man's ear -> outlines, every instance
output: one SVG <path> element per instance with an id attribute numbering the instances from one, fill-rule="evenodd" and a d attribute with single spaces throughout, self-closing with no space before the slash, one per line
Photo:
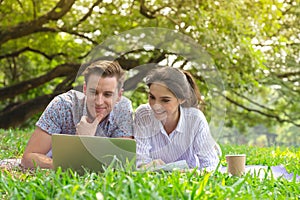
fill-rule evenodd
<path id="1" fill-rule="evenodd" d="M 86 91 L 87 85 L 86 87 L 86 82 L 84 82 L 83 87 L 83 92 L 86 96 Z"/>
<path id="2" fill-rule="evenodd" d="M 124 90 L 125 89 L 121 88 L 118 93 L 117 103 L 118 102 L 122 99 L 121 98 Z"/>

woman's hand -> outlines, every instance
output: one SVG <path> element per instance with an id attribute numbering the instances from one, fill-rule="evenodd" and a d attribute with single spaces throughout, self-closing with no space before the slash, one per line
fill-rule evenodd
<path id="1" fill-rule="evenodd" d="M 153 167 L 154 168 L 158 166 L 163 165 L 166 163 L 160 159 L 157 159 L 152 161 L 147 164 L 141 166 L 142 169 L 148 169 Z"/>

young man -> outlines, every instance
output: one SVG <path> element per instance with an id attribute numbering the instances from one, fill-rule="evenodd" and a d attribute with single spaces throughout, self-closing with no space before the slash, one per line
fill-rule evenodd
<path id="1" fill-rule="evenodd" d="M 133 131 L 132 106 L 131 101 L 122 95 L 122 88 L 124 81 L 124 72 L 120 65 L 115 61 L 96 61 L 88 66 L 84 72 L 85 82 L 83 88 L 83 93 L 75 90 L 71 90 L 54 98 L 47 107 L 36 124 L 36 128 L 31 137 L 24 152 L 21 163 L 26 168 L 32 168 L 36 166 L 43 168 L 53 168 L 52 162 L 51 139 L 51 134 L 57 133 L 64 134 L 91 135 L 109 137 L 132 137 Z"/>

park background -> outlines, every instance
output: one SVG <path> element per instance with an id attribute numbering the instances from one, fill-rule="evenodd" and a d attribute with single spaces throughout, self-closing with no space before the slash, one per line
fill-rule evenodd
<path id="1" fill-rule="evenodd" d="M 223 100 L 212 106 L 226 109 L 226 116 L 219 120 L 224 120 L 221 133 L 216 136 L 219 142 L 265 146 L 280 145 L 299 146 L 300 108 L 300 50 L 300 8 L 299 1 L 292 0 L 264 1 L 245 0 L 219 1 L 204 1 L 196 0 L 180 1 L 164 0 L 158 1 L 142 0 L 138 1 L 130 0 L 113 1 L 109 0 L 81 0 L 41 1 L 31 0 L 5 1 L 1 0 L 0 8 L 0 129 L 32 127 L 46 106 L 54 96 L 72 88 L 78 71 L 81 65 L 95 47 L 111 37 L 119 35 L 126 31 L 139 28 L 154 27 L 169 29 L 188 36 L 209 54 L 223 82 L 224 90 L 219 93 Z M 151 63 L 163 63 L 185 69 L 189 60 L 162 49 L 152 49 L 142 48 L 134 51 L 126 52 L 116 58 L 128 72 L 136 67 Z M 210 91 L 205 86 L 205 80 L 196 67 L 188 69 L 196 78 L 208 108 L 204 112 L 209 120 L 215 113 L 209 113 Z M 135 94 L 131 96 L 134 107 L 146 101 L 144 88 L 135 88 Z M 117 54 L 107 49 L 109 55 Z"/>
<path id="2" fill-rule="evenodd" d="M 151 63 L 166 63 L 171 66 L 187 69 L 195 76 L 206 102 L 204 112 L 209 122 L 216 116 L 212 109 L 226 110 L 226 115 L 221 117 L 217 129 L 211 124 L 212 132 L 223 151 L 220 164 L 226 166 L 224 154 L 231 153 L 247 153 L 247 165 L 284 166 L 288 171 L 299 175 L 300 150 L 299 152 L 300 103 L 300 4 L 299 0 L 233 0 L 229 1 L 213 0 L 113 0 L 0 0 L 0 136 L 1 144 L 0 159 L 15 158 L 21 157 L 27 142 L 41 113 L 54 96 L 73 88 L 78 70 L 96 47 L 114 36 L 123 37 L 123 33 L 145 28 L 158 28 L 172 31 L 186 36 L 206 52 L 217 70 L 224 89 L 216 94 L 208 87 L 203 72 L 192 66 L 185 57 L 163 49 L 142 48 L 126 52 L 117 59 L 130 76 L 128 80 L 140 79 L 139 73 L 129 73 L 133 70 Z M 192 173 L 169 172 L 155 173 L 149 172 L 139 173 L 122 168 L 118 170 L 108 169 L 103 173 L 90 173 L 80 176 L 74 172 L 53 171 L 38 169 L 31 171 L 23 171 L 19 169 L 9 170 L 0 168 L 0 199 L 105 199 L 163 199 L 299 199 L 300 189 L 295 177 L 290 180 L 265 176 L 247 174 L 240 178 L 217 172 L 198 176 Z M 147 96 L 143 85 L 125 88 L 135 108 L 141 103 L 147 102 Z M 117 52 L 107 48 L 108 55 L 117 56 Z M 221 101 L 214 102 L 214 97 L 220 97 Z M 167 41 L 170 37 L 163 35 Z"/>

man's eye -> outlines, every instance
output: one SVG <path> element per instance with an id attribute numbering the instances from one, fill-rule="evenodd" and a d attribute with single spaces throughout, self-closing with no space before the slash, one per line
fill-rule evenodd
<path id="1" fill-rule="evenodd" d="M 114 95 L 111 93 L 105 93 L 104 96 L 107 97 L 112 97 Z"/>
<path id="2" fill-rule="evenodd" d="M 155 99 L 155 97 L 151 95 L 149 95 L 150 100 L 151 99 Z"/>

